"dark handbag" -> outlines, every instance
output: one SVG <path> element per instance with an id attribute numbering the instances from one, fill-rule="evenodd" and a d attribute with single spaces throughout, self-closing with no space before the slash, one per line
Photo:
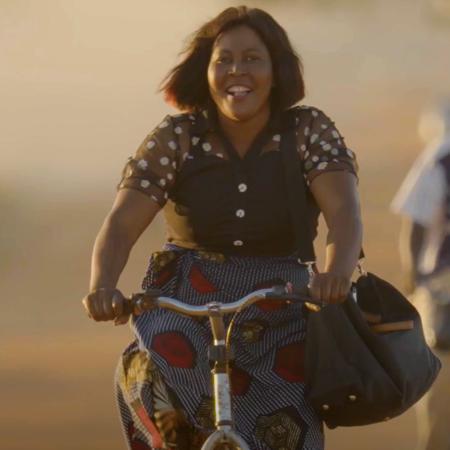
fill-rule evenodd
<path id="1" fill-rule="evenodd" d="M 369 273 L 360 276 L 354 285 L 355 297 L 351 296 L 343 304 L 326 306 L 316 313 L 310 313 L 308 317 L 306 344 L 306 380 L 308 391 L 307 398 L 324 421 L 328 427 L 364 425 L 384 421 L 401 414 L 419 400 L 431 386 L 441 367 L 439 360 L 431 351 L 425 341 L 420 316 L 410 302 L 391 285 L 373 274 Z"/>
<path id="2" fill-rule="evenodd" d="M 327 305 L 318 312 L 308 312 L 305 360 L 307 399 L 328 427 L 365 425 L 387 420 L 404 412 L 422 397 L 436 378 L 441 366 L 438 359 L 426 344 L 419 314 L 409 301 L 389 283 L 371 273 L 363 273 L 353 285 L 352 292 L 344 303 L 337 305 Z M 295 230 L 296 244 L 300 258 L 306 262 L 315 261 L 310 229 L 298 211 L 306 211 L 305 187 L 293 132 L 284 134 L 281 147 L 284 159 L 291 217 Z M 303 221 L 301 232 L 299 225 Z"/>

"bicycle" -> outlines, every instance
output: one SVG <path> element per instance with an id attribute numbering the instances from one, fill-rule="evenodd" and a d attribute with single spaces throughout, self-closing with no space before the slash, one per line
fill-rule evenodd
<path id="1" fill-rule="evenodd" d="M 251 450 L 243 439 L 234 429 L 231 401 L 229 369 L 229 363 L 232 357 L 230 350 L 230 341 L 231 331 L 236 315 L 245 308 L 261 300 L 286 301 L 287 303 L 296 302 L 303 303 L 309 310 L 318 311 L 322 307 L 322 303 L 313 301 L 305 291 L 295 291 L 291 284 L 284 286 L 274 286 L 273 288 L 257 290 L 234 302 L 225 304 L 218 302 L 214 302 L 201 306 L 188 305 L 176 299 L 162 296 L 160 291 L 153 290 L 143 293 L 133 294 L 126 302 L 125 313 L 138 315 L 159 308 L 163 308 L 192 317 L 207 316 L 210 322 L 213 340 L 209 348 L 209 359 L 212 364 L 214 412 L 215 416 L 215 430 L 208 437 L 202 446 L 200 450 L 214 450 L 219 445 L 228 445 L 230 449 L 241 450 Z M 227 329 L 224 324 L 223 315 L 235 313 Z"/>

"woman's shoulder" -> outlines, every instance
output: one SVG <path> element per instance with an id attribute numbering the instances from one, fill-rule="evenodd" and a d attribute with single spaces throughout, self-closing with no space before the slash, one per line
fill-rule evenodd
<path id="1" fill-rule="evenodd" d="M 165 130 L 171 132 L 178 126 L 185 126 L 195 121 L 195 115 L 190 113 L 185 112 L 187 113 L 168 114 L 163 117 L 160 121 L 154 128 L 154 130 Z"/>
<path id="2" fill-rule="evenodd" d="M 290 109 L 292 115 L 293 113 L 297 121 L 295 121 L 297 132 L 302 134 L 306 137 L 327 134 L 337 135 L 338 131 L 336 128 L 335 123 L 322 109 L 316 106 L 306 105 L 297 105 L 291 108 Z"/>
<path id="3" fill-rule="evenodd" d="M 325 120 L 323 119 L 330 120 L 324 111 L 320 108 L 316 106 L 301 104 L 303 105 L 295 105 L 288 110 L 295 116 L 304 120 L 316 121 Z"/>
<path id="4" fill-rule="evenodd" d="M 205 127 L 209 123 L 205 112 L 185 112 L 174 114 L 167 114 L 158 125 L 154 128 L 153 133 L 157 132 L 159 134 L 171 134 L 175 137 L 178 138 L 184 135 L 189 135 L 201 128 Z"/>
<path id="5" fill-rule="evenodd" d="M 151 128 L 147 138 L 161 146 L 168 146 L 173 150 L 180 145 L 185 147 L 185 141 L 189 141 L 189 137 L 193 128 L 192 125 L 196 123 L 197 118 L 197 114 L 190 113 L 186 112 L 187 113 L 169 114 L 166 115 Z"/>
<path id="6" fill-rule="evenodd" d="M 330 171 L 339 171 L 344 170 L 357 174 L 357 165 L 354 153 L 347 147 L 343 136 L 336 127 L 334 121 L 317 106 L 301 105 L 291 108 L 296 118 L 296 126 L 297 146 L 303 165 L 303 171 L 308 182 L 311 182 L 318 174 Z"/>

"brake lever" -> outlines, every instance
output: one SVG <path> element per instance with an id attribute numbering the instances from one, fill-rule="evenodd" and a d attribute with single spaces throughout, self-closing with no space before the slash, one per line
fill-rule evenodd
<path id="1" fill-rule="evenodd" d="M 126 299 L 124 306 L 124 310 L 125 314 L 135 315 L 139 315 L 146 311 L 154 310 L 157 306 L 157 298 L 161 296 L 162 292 L 157 289 L 151 289 L 142 293 L 132 294 L 131 297 Z"/>
<path id="2" fill-rule="evenodd" d="M 307 309 L 311 311 L 316 312 L 320 311 L 324 305 L 323 302 L 318 301 L 314 300 L 310 297 L 308 288 L 296 288 L 289 282 L 286 286 L 274 286 L 271 292 L 267 293 L 265 296 L 266 299 L 271 300 L 284 300 L 288 302 L 290 301 L 298 301 L 303 303 Z"/>

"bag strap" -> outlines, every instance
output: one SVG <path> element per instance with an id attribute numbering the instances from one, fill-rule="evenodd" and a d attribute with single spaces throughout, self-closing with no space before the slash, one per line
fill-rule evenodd
<path id="1" fill-rule="evenodd" d="M 286 114 L 286 131 L 282 135 L 280 146 L 284 166 L 288 199 L 288 204 L 291 221 L 294 229 L 296 253 L 303 263 L 315 263 L 316 259 L 313 243 L 313 234 L 310 228 L 310 221 L 308 217 L 308 211 L 306 195 L 306 183 L 304 179 L 300 158 L 297 151 L 296 128 L 296 121 L 295 110 L 289 110 Z M 361 264 L 361 260 L 365 257 L 363 249 L 361 248 L 358 267 L 362 275 L 363 271 Z M 302 217 L 302 211 L 305 215 Z"/>
<path id="2" fill-rule="evenodd" d="M 306 200 L 305 183 L 303 178 L 301 164 L 297 149 L 295 129 L 295 118 L 294 111 L 288 111 L 286 115 L 286 131 L 282 134 L 280 146 L 284 168 L 288 200 L 289 211 L 292 225 L 294 229 L 295 243 L 296 252 L 303 263 L 313 263 L 316 259 L 314 250 L 309 218 L 307 216 L 308 209 Z M 302 218 L 302 212 L 306 215 Z"/>

